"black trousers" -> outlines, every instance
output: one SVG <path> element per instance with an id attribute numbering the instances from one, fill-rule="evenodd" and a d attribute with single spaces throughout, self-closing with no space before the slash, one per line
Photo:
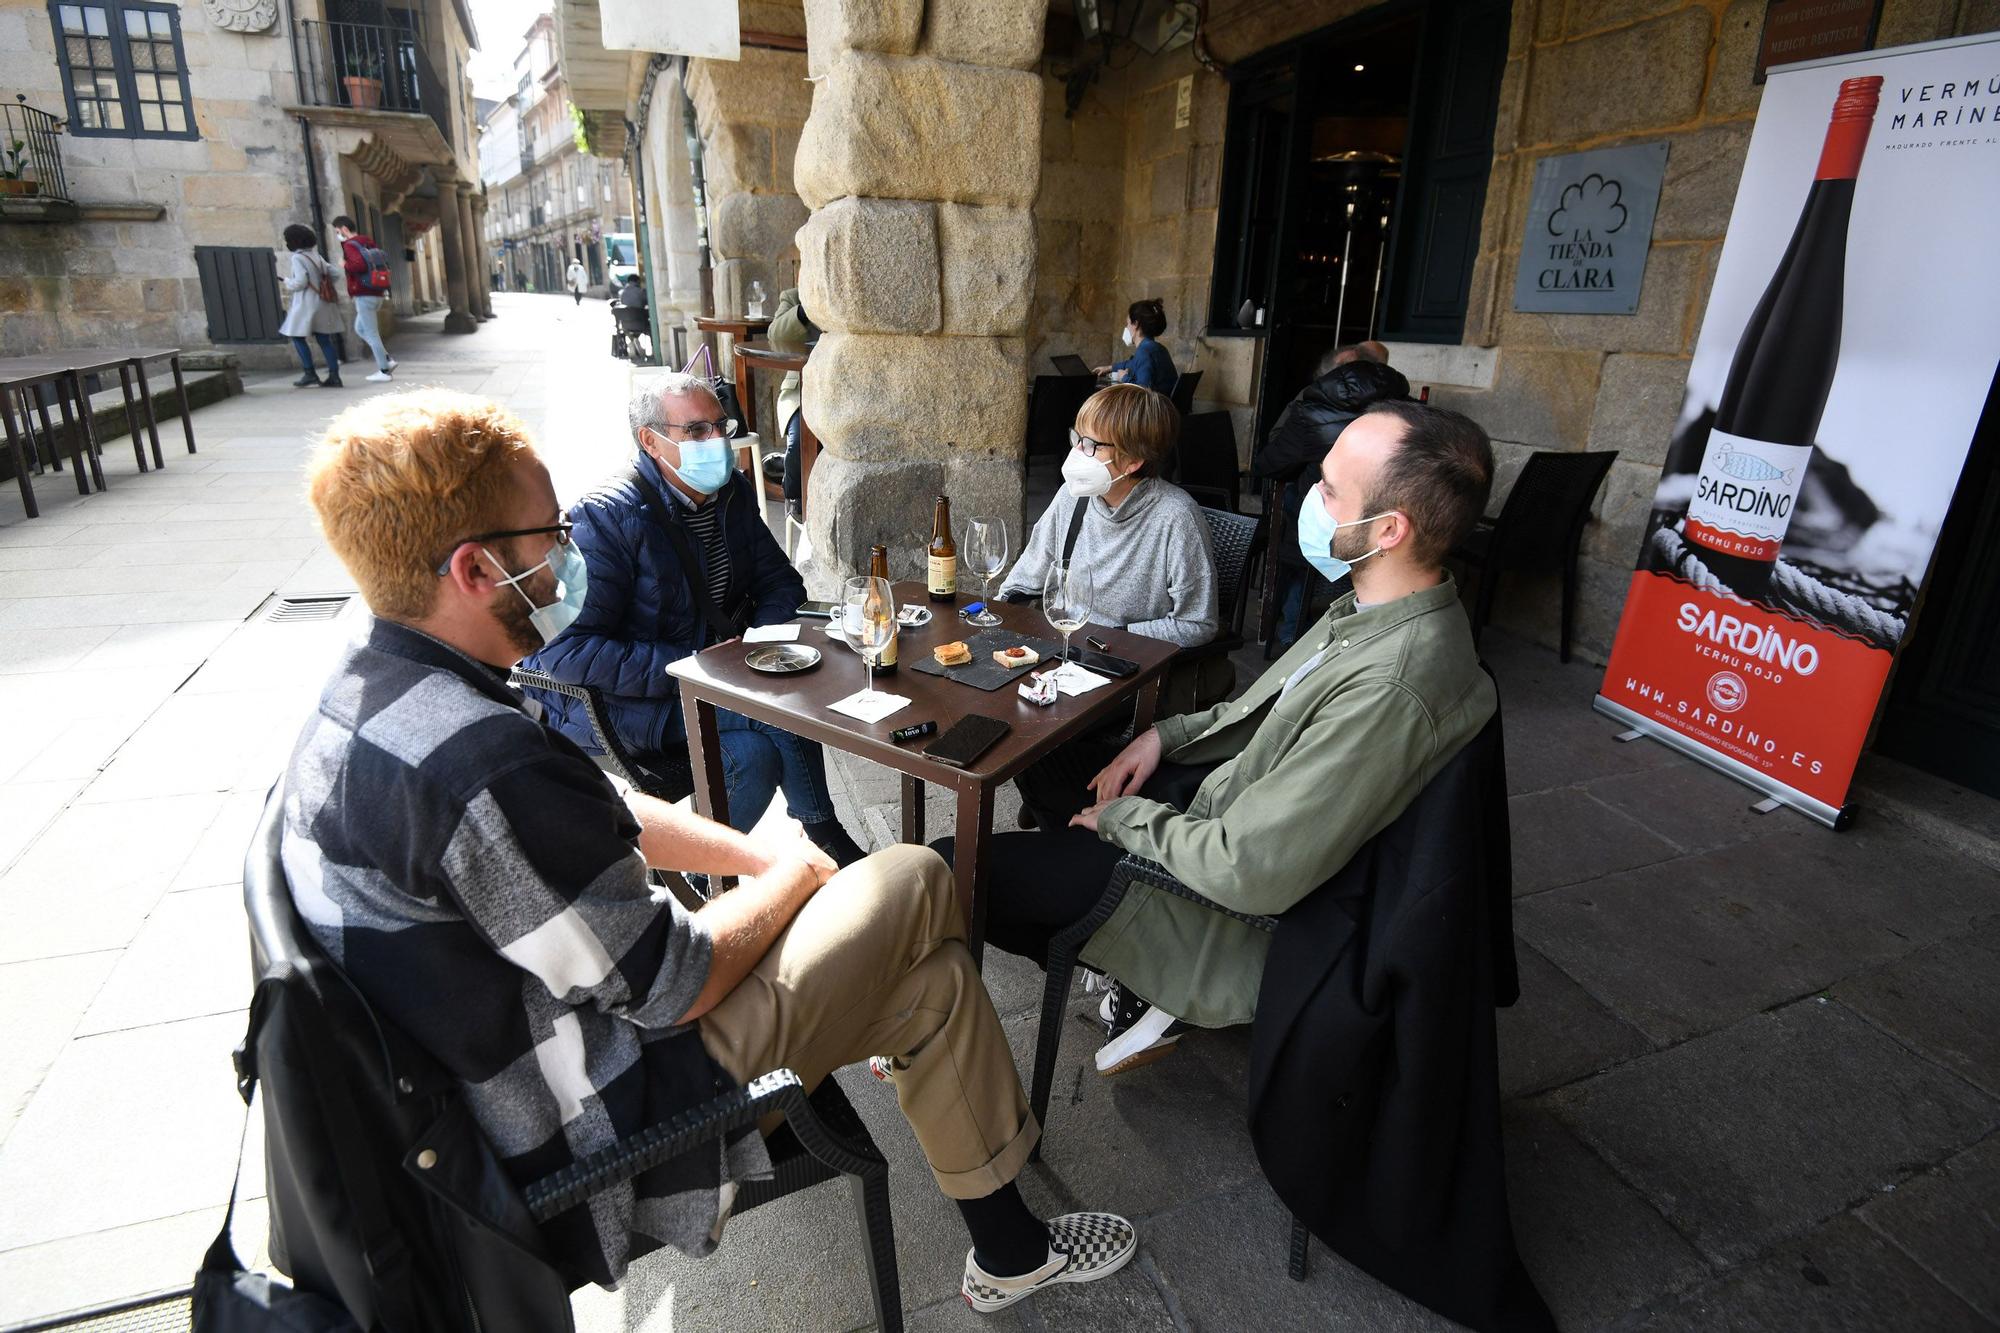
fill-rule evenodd
<path id="1" fill-rule="evenodd" d="M 1126 853 L 1086 829 L 1069 827 L 1066 823 L 1034 831 L 999 834 L 992 839 L 988 867 L 986 941 L 994 947 L 1046 965 L 1049 945 L 1054 936 L 1086 915 L 1102 896 L 1113 868 Z M 1213 766 L 1188 766 L 1164 762 L 1138 794 L 1184 810 Z M 931 844 L 948 863 L 953 859 L 956 839 L 945 838 Z"/>

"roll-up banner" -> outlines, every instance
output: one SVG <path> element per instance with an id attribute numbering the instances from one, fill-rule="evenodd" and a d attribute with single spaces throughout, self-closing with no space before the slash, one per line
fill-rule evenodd
<path id="1" fill-rule="evenodd" d="M 1767 82 L 1642 550 L 1595 708 L 1838 828 L 1852 774 L 1913 611 L 2000 358 L 2000 33 L 1775 68 Z"/>

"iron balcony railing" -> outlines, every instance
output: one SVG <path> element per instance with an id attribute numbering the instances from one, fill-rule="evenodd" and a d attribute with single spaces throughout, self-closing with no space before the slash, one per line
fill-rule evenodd
<path id="1" fill-rule="evenodd" d="M 19 185 L 0 186 L 0 193 L 18 195 L 32 190 L 33 197 L 56 202 L 72 202 L 63 167 L 58 137 L 64 123 L 55 116 L 28 105 L 23 94 L 16 94 L 15 105 L 0 105 L 0 181 L 23 182 Z"/>
<path id="2" fill-rule="evenodd" d="M 295 21 L 293 32 L 296 59 L 307 104 L 426 114 L 433 120 L 448 145 L 454 144 L 449 97 L 413 33 L 396 27 L 312 20 Z"/>

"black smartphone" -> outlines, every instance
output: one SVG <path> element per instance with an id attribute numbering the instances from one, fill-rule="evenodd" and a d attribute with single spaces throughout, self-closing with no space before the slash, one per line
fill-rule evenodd
<path id="1" fill-rule="evenodd" d="M 1113 655 L 1072 647 L 1067 659 L 1099 673 L 1117 678 L 1125 678 L 1139 673 L 1139 665 L 1131 660 Z"/>
<path id="2" fill-rule="evenodd" d="M 924 752 L 928 756 L 960 768 L 966 768 L 982 754 L 1011 730 L 1010 724 L 1000 719 L 973 713 L 962 718 L 927 747 Z"/>
<path id="3" fill-rule="evenodd" d="M 803 618 L 814 618 L 830 620 L 838 609 L 836 604 L 826 601 L 807 601 L 800 606 L 796 614 Z"/>

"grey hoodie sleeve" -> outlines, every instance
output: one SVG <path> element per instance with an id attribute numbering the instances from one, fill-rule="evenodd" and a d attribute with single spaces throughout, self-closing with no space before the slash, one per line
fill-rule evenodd
<path id="1" fill-rule="evenodd" d="M 999 594 L 1020 593 L 1035 597 L 1040 597 L 1049 567 L 1059 555 L 1061 536 L 1066 529 L 1070 512 L 1076 502 L 1064 492 L 1058 492 L 1034 526 L 1020 557 L 1000 587 Z"/>
<path id="2" fill-rule="evenodd" d="M 1164 549 L 1163 570 L 1170 593 L 1170 610 L 1164 617 L 1127 624 L 1126 630 L 1187 647 L 1199 646 L 1215 638 L 1219 627 L 1217 578 L 1206 527 L 1197 510 L 1176 512 Z"/>

